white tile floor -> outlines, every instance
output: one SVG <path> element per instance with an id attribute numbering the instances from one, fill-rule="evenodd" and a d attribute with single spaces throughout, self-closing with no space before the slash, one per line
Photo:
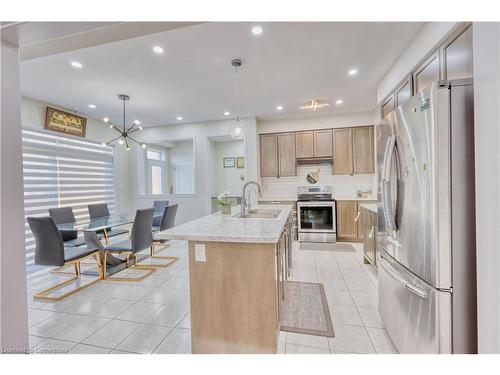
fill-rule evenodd
<path id="1" fill-rule="evenodd" d="M 62 277 L 47 274 L 28 280 L 30 340 L 30 346 L 34 353 L 163 353 L 190 353 L 191 342 L 189 308 L 189 274 L 187 256 L 187 242 L 173 240 L 165 251 L 165 255 L 178 256 L 180 260 L 166 269 L 159 269 L 140 283 L 104 282 L 96 284 L 60 302 L 36 302 L 32 300 L 32 295 L 56 282 L 60 281 Z M 362 264 L 361 245 L 354 244 L 356 252 L 341 252 L 301 250 L 295 245 L 292 280 L 324 283 L 335 333 L 333 338 L 281 332 L 279 340 L 279 353 L 299 354 L 394 353 L 395 349 L 382 323 L 377 310 L 377 278 L 373 267 Z"/>

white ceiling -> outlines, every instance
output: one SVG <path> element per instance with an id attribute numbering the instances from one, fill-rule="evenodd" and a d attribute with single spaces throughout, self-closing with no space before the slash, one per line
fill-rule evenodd
<path id="1" fill-rule="evenodd" d="M 376 106 L 376 85 L 418 30 L 423 23 L 386 22 L 382 23 L 292 23 L 259 23 L 263 28 L 263 33 L 257 37 L 251 33 L 252 23 L 207 23 L 21 62 L 21 83 L 23 95 L 75 110 L 92 117 L 109 117 L 116 122 L 121 122 L 121 104 L 116 97 L 120 92 L 132 96 L 127 104 L 129 120 L 140 119 L 144 126 L 151 126 L 225 119 L 224 110 L 236 114 L 234 91 L 234 71 L 229 61 L 234 58 L 241 58 L 244 62 L 239 74 L 240 90 L 240 117 L 253 116 L 266 119 L 366 111 Z M 298 107 L 311 99 L 328 100 L 332 105 L 313 113 L 301 111 Z M 163 55 L 155 55 L 151 48 L 159 44 L 166 50 Z M 81 62 L 85 66 L 78 71 L 68 64 L 74 60 Z M 360 74 L 349 78 L 347 70 L 357 68 Z M 339 97 L 345 102 L 341 105 L 334 104 Z M 87 107 L 92 103 L 98 107 L 92 110 Z M 280 112 L 276 110 L 278 104 L 285 108 Z M 182 116 L 184 121 L 176 121 L 177 116 Z"/>

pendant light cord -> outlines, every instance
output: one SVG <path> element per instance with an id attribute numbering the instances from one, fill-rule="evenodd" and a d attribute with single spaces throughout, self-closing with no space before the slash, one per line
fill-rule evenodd
<path id="1" fill-rule="evenodd" d="M 235 88 L 236 106 L 236 122 L 239 122 L 239 89 L 238 70 L 238 66 L 235 66 Z"/>

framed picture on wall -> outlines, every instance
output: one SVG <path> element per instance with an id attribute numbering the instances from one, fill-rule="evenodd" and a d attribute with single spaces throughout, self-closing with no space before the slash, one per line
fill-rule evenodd
<path id="1" fill-rule="evenodd" d="M 245 158 L 243 157 L 236 157 L 236 167 L 241 169 L 245 167 Z"/>
<path id="2" fill-rule="evenodd" d="M 85 137 L 87 118 L 80 116 L 57 109 L 49 107 L 46 107 L 46 112 L 44 128 L 47 129 L 58 132 L 82 137 Z"/>
<path id="3" fill-rule="evenodd" d="M 235 166 L 235 158 L 233 157 L 226 157 L 228 158 L 223 158 L 223 167 L 226 168 L 234 168 Z"/>

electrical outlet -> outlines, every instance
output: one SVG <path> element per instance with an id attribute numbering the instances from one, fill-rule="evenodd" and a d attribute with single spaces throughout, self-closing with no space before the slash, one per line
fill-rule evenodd
<path id="1" fill-rule="evenodd" d="M 205 245 L 203 244 L 195 244 L 195 261 L 200 262 L 205 262 L 206 260 Z"/>

